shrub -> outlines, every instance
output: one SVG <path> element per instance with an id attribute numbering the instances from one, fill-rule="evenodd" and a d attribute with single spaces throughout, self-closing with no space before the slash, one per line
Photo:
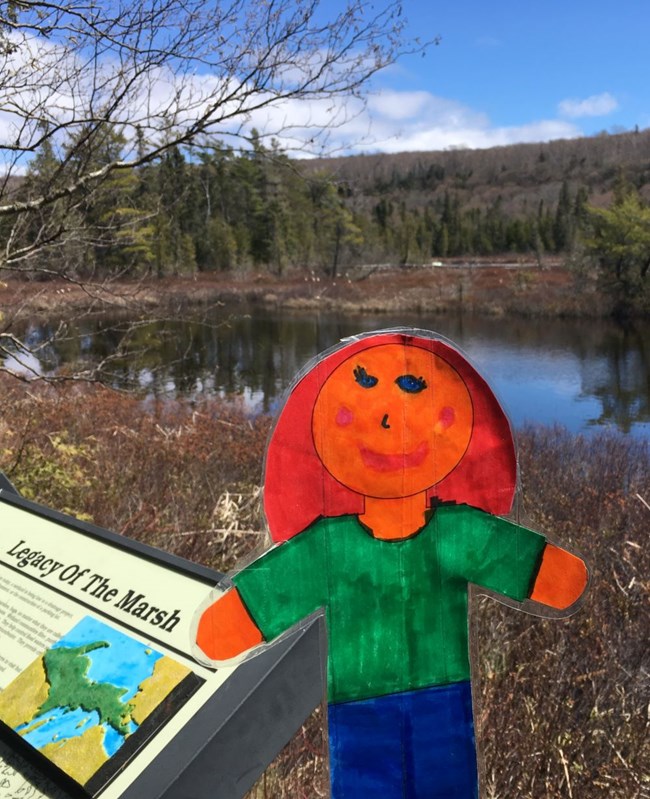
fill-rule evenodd
<path id="1" fill-rule="evenodd" d="M 231 568 L 238 556 L 261 539 L 259 521 L 254 535 L 239 533 L 239 545 L 223 534 L 224 528 L 219 521 L 220 501 L 226 491 L 247 495 L 254 491 L 260 482 L 265 444 L 270 423 L 266 416 L 250 420 L 237 404 L 209 398 L 199 402 L 164 400 L 147 401 L 98 386 L 78 385 L 55 386 L 39 385 L 27 389 L 8 380 L 3 384 L 4 412 L 0 427 L 0 467 L 23 494 L 44 504 L 89 519 L 102 526 L 222 570 Z"/>

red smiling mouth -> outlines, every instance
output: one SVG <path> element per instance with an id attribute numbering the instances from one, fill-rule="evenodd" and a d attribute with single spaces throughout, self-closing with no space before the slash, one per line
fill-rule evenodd
<path id="1" fill-rule="evenodd" d="M 413 452 L 396 455 L 392 455 L 382 454 L 369 449 L 362 445 L 358 445 L 362 460 L 365 466 L 375 470 L 383 472 L 396 471 L 420 466 L 424 461 L 429 451 L 429 447 L 426 441 L 423 441 Z"/>

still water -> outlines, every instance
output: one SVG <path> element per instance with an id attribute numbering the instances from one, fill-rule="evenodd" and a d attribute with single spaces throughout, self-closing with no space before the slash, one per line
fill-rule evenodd
<path id="1" fill-rule="evenodd" d="M 41 349 L 42 369 L 54 371 L 71 364 L 90 364 L 105 359 L 112 383 L 142 387 L 151 395 L 237 394 L 250 412 L 274 411 L 294 376 L 311 359 L 343 338 L 359 332 L 406 325 L 435 331 L 456 343 L 492 385 L 516 427 L 526 422 L 559 423 L 578 433 L 608 427 L 650 439 L 650 324 L 642 321 L 626 328 L 609 321 L 504 319 L 464 316 L 436 316 L 340 315 L 333 313 L 276 312 L 239 307 L 214 309 L 203 321 L 163 322 L 140 325 L 130 331 L 126 321 L 107 320 L 87 321 L 72 333 L 67 341 Z M 30 343 L 44 343 L 51 331 L 45 326 L 34 326 L 25 334 Z"/>

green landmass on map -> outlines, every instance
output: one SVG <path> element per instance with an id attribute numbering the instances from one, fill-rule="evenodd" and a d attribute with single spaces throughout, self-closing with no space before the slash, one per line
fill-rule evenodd
<path id="1" fill-rule="evenodd" d="M 123 703 L 122 698 L 128 691 L 124 688 L 119 688 L 109 683 L 91 682 L 86 675 L 92 663 L 85 653 L 110 646 L 108 642 L 100 641 L 77 647 L 58 647 L 47 650 L 42 656 L 49 685 L 49 695 L 38 711 L 40 715 L 59 706 L 70 710 L 81 709 L 88 712 L 97 711 L 101 724 L 108 724 L 122 735 L 128 735 L 132 705 Z"/>

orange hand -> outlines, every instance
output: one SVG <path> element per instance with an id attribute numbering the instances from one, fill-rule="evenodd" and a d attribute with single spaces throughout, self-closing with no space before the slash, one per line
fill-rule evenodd
<path id="1" fill-rule="evenodd" d="M 216 660 L 227 660 L 263 642 L 263 636 L 253 621 L 236 589 L 232 588 L 206 610 L 201 617 L 198 626 L 196 641 L 201 650 L 210 658 Z"/>
<path id="2" fill-rule="evenodd" d="M 541 565 L 530 598 L 535 601 L 557 609 L 563 610 L 571 606 L 582 594 L 587 584 L 587 571 L 585 563 L 578 557 L 562 549 L 551 544 L 547 544 L 544 550 Z"/>

